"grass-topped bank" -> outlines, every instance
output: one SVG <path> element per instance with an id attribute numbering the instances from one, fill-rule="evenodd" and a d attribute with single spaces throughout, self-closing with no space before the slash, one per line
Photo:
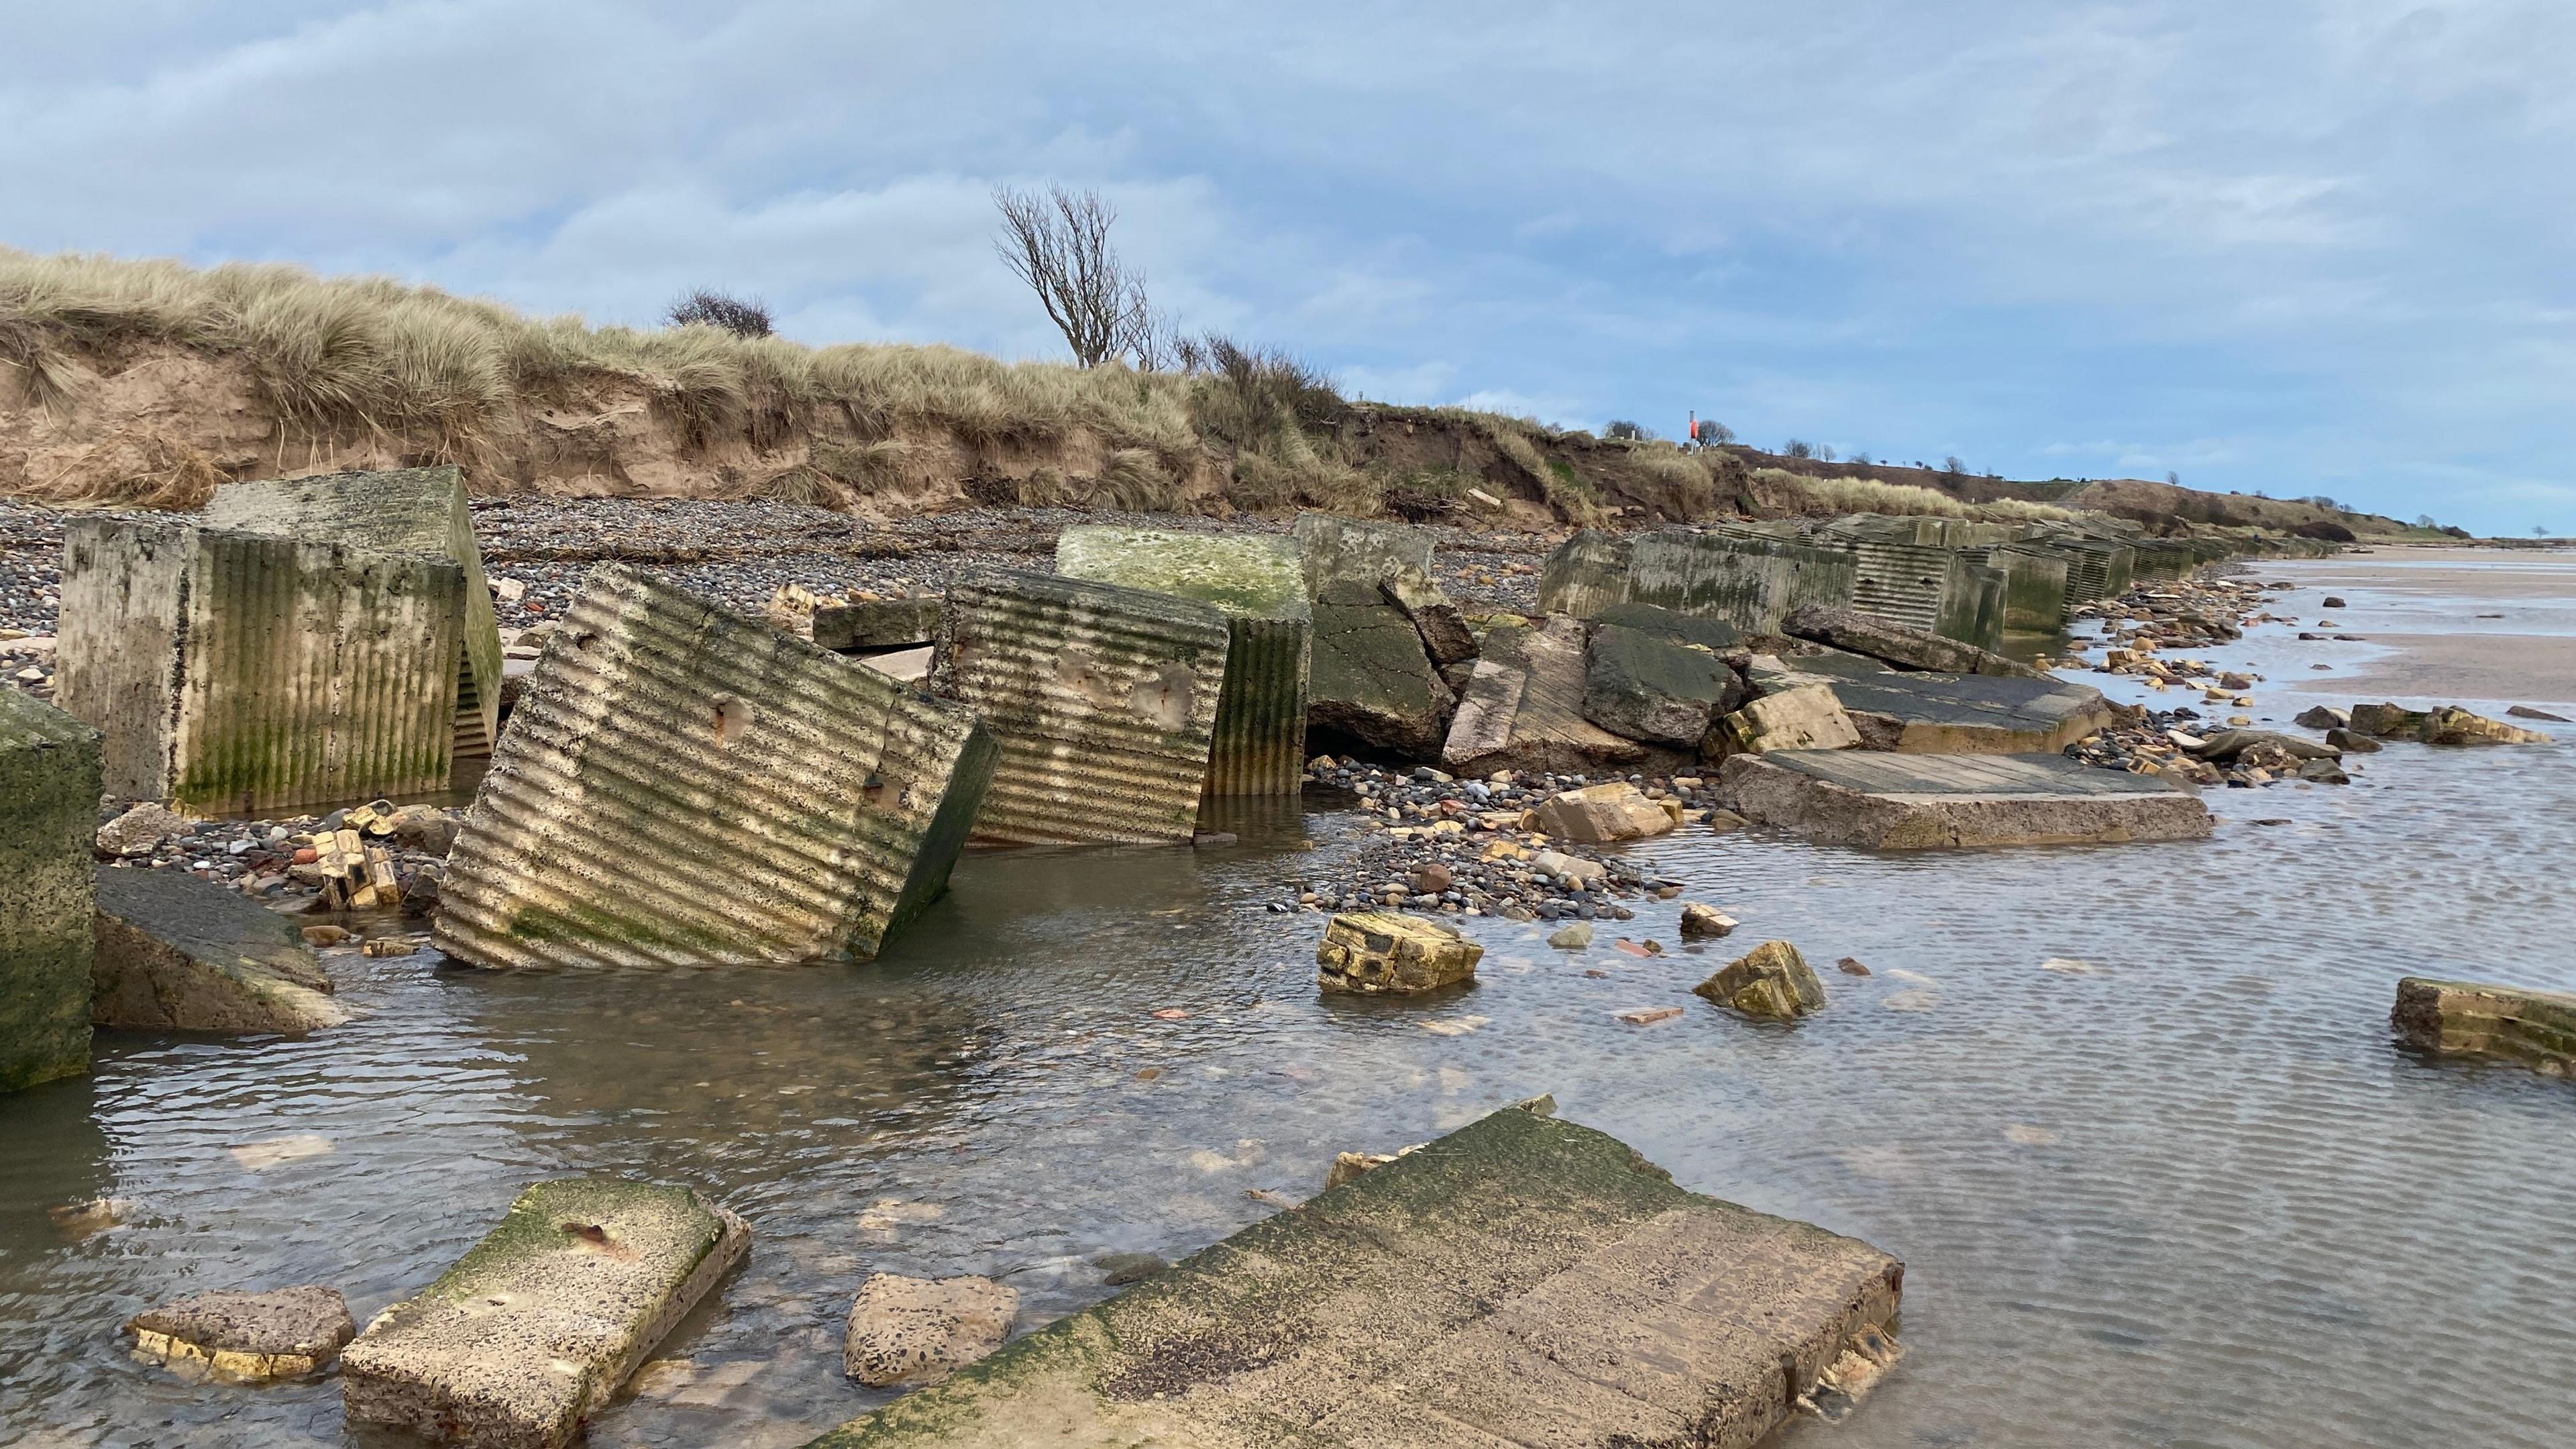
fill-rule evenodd
<path id="1" fill-rule="evenodd" d="M 333 469 L 459 463 L 475 492 L 783 499 L 883 518 L 975 503 L 1273 515 L 1302 507 L 1423 519 L 1478 512 L 1534 525 L 1873 512 L 2024 519 L 2067 516 L 2041 486 L 1832 466 L 1736 448 L 1685 448 L 1664 440 L 1604 438 L 1500 414 L 1355 402 L 1318 372 L 1283 354 L 1213 344 L 1186 370 L 1012 362 L 945 346 L 799 343 L 699 324 L 650 329 L 593 325 L 380 278 L 322 278 L 296 267 L 0 252 L 0 493 L 53 502 L 194 506 L 222 481 Z M 2187 506 L 2151 509 L 2177 522 L 2218 522 Z"/>

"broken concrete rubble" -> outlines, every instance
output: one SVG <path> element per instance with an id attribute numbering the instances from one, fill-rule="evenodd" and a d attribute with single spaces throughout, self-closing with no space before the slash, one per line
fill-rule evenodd
<path id="1" fill-rule="evenodd" d="M 1903 755 L 1843 750 L 1778 752 L 1730 757 L 1720 769 L 1720 792 L 1738 812 L 1757 823 L 1790 828 L 1817 842 L 1889 849 L 2194 839 L 2210 834 L 2211 817 L 2195 795 L 2163 778 L 2093 769 L 2056 755 Z"/>
<path id="2" fill-rule="evenodd" d="M 1699 996 L 1757 1019 L 1791 1020 L 1822 1008 L 1826 1001 L 1821 983 L 1794 945 L 1783 940 L 1767 941 L 1715 973 L 1692 990 Z"/>
<path id="3" fill-rule="evenodd" d="M 1622 781 L 1561 792 L 1542 802 L 1533 812 L 1535 829 L 1549 836 L 1584 844 L 1607 844 L 1664 834 L 1678 823 L 1676 815 L 1644 795 L 1635 785 Z"/>
<path id="4" fill-rule="evenodd" d="M 2362 703 L 2351 707 L 2349 725 L 2351 732 L 2382 740 L 2416 741 L 2431 744 L 2458 746 L 2493 744 L 2551 744 L 2551 736 L 2486 718 L 2455 706 L 2438 706 L 2425 712 L 2407 709 L 2392 703 Z"/>
<path id="5" fill-rule="evenodd" d="M 1863 1243 L 1684 1191 L 1620 1141 L 1576 1125 L 1505 1109 L 1248 1228 L 1116 1298 L 1024 1337 L 942 1385 L 914 1393 L 815 1442 L 814 1449 L 1055 1445 L 1078 1449 L 1156 1442 L 1213 1449 L 1266 1449 L 1281 1444 L 1477 1449 L 1498 1444 L 1683 1443 L 1745 1449 L 1771 1432 L 1853 1343 L 1894 1321 L 1903 1265 Z"/>
<path id="6" fill-rule="evenodd" d="M 2484 1056 L 2515 1062 L 2554 1077 L 2576 1076 L 2576 994 L 2502 985 L 2406 977 L 2398 985 L 2390 1022 L 2401 1038 L 2414 1047 L 2435 1054 Z"/>
<path id="7" fill-rule="evenodd" d="M 1429 991 L 1472 979 L 1484 948 L 1466 940 L 1453 928 L 1434 919 L 1391 912 L 1338 913 L 1330 919 L 1317 953 L 1319 987 L 1324 991 L 1369 994 L 1410 994 Z"/>
<path id="8" fill-rule="evenodd" d="M 559 1449 L 622 1386 L 653 1348 L 748 1252 L 752 1230 L 741 1218 L 688 1189 L 618 1181 L 573 1179 L 539 1183 L 522 1192 L 499 1225 L 425 1291 L 380 1313 L 342 1355 L 342 1382 L 349 1421 L 397 1426 L 472 1449 Z"/>
<path id="9" fill-rule="evenodd" d="M 965 708 L 929 698 L 874 671 L 617 564 L 595 570 L 549 645 L 478 794 L 441 884 L 435 945 L 458 960 L 493 969 L 868 959 L 942 891 L 994 770 L 995 744 Z"/>
<path id="10" fill-rule="evenodd" d="M 1739 707 L 1745 698 L 1744 682 L 1723 656 L 1737 646 L 1738 632 L 1721 620 L 1698 619 L 1646 605 L 1610 605 L 1593 634 L 1588 655 L 1583 712 L 1588 721 L 1625 738 L 1695 751 L 1707 734 L 1712 720 Z"/>
<path id="11" fill-rule="evenodd" d="M 1433 665 L 1442 668 L 1474 660 L 1477 653 L 1476 641 L 1455 604 L 1427 575 L 1407 567 L 1391 574 L 1378 586 L 1387 599 L 1401 609 L 1415 628 Z"/>
<path id="12" fill-rule="evenodd" d="M 2093 735 L 2116 721 L 2118 709 L 2095 688 L 2050 677 L 2028 678 L 1901 671 L 1867 656 L 1830 651 L 1787 659 L 1753 655 L 1746 672 L 1754 688 L 1766 694 L 1818 683 L 1830 689 L 1859 735 L 1860 748 L 1911 753 L 2050 753 Z"/>
<path id="13" fill-rule="evenodd" d="M 125 798 L 164 800 L 199 810 L 238 813 L 450 789 L 460 730 L 459 682 L 474 675 L 466 663 L 467 575 L 445 556 L 177 524 L 158 519 L 80 518 L 65 525 L 60 692 L 63 708 L 104 732 L 105 789 Z"/>
<path id="14" fill-rule="evenodd" d="M 1680 910 L 1679 929 L 1682 936 L 1698 938 L 1719 938 L 1730 934 L 1739 923 L 1715 907 L 1699 902 L 1684 902 Z"/>
<path id="15" fill-rule="evenodd" d="M 1860 745 L 1860 734 L 1841 706 L 1833 690 L 1821 684 L 1797 686 L 1753 700 L 1718 722 L 1728 752 L 1756 754 L 1776 750 L 1810 751 L 1846 749 Z"/>
<path id="16" fill-rule="evenodd" d="M 62 711 L 14 688 L 0 687 L 0 1093 L 88 1071 L 90 1060 L 89 995 L 94 950 L 92 856 L 101 787 L 100 733 Z"/>
<path id="17" fill-rule="evenodd" d="M 1600 728 L 1582 715 L 1588 676 L 1583 622 L 1560 614 L 1534 629 L 1498 626 L 1490 631 L 1440 753 L 1445 769 L 1463 774 L 1488 774 L 1498 771 L 1588 773 L 1607 767 L 1632 765 L 1647 758 L 1646 747 Z"/>
<path id="18" fill-rule="evenodd" d="M 815 607 L 811 617 L 811 639 L 818 646 L 836 652 L 869 656 L 924 647 L 934 639 L 944 602 L 938 596 L 864 601 Z"/>
<path id="19" fill-rule="evenodd" d="M 844 1374 L 869 1387 L 934 1384 L 987 1355 L 1006 1341 L 1020 1302 L 1017 1290 L 986 1278 L 969 1276 L 932 1280 L 874 1272 L 860 1284 L 848 1316 L 843 1356 Z"/>
<path id="20" fill-rule="evenodd" d="M 331 998 L 332 984 L 293 921 L 237 893 L 191 875 L 159 870 L 99 867 L 95 882 L 96 916 L 91 1021 L 100 1027 L 230 1034 L 266 1033 L 299 1034 L 344 1024 L 349 1014 Z"/>
<path id="21" fill-rule="evenodd" d="M 1062 575 L 1192 599 L 1215 608 L 1226 617 L 1230 637 L 1205 786 L 1208 796 L 1291 795 L 1299 790 L 1307 719 L 1313 615 L 1295 542 L 1274 535 L 1222 534 L 1105 526 L 1065 528 L 1057 544 L 1057 569 Z"/>
<path id="22" fill-rule="evenodd" d="M 1432 754 L 1449 728 L 1458 701 L 1431 661 L 1409 616 L 1374 586 L 1338 580 L 1327 584 L 1314 602 L 1313 664 L 1309 688 L 1309 724 L 1416 758 Z"/>
<path id="23" fill-rule="evenodd" d="M 315 1373 L 330 1364 L 355 1335 L 355 1325 L 341 1293 L 327 1286 L 300 1286 L 261 1292 L 214 1291 L 192 1295 L 135 1316 L 124 1327 L 135 1336 L 135 1357 L 226 1382 L 254 1384 Z"/>
<path id="24" fill-rule="evenodd" d="M 1973 645 L 1846 607 L 1808 606 L 1790 612 L 1782 622 L 1782 632 L 1906 668 L 1948 674 L 2048 679 L 2047 673 Z"/>

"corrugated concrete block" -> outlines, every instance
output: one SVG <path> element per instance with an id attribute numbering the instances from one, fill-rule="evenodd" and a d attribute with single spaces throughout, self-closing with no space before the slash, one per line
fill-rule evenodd
<path id="1" fill-rule="evenodd" d="M 162 1031 L 295 1034 L 341 1025 L 349 1016 L 331 997 L 332 984 L 292 920 L 214 882 L 167 870 L 100 867 L 96 874 L 96 951 L 90 1019 L 97 1026 Z"/>
<path id="2" fill-rule="evenodd" d="M 91 856 L 101 790 L 100 733 L 62 711 L 14 688 L 0 686 L 0 1093 L 87 1071 L 90 1058 L 89 997 L 93 953 Z"/>
<path id="3" fill-rule="evenodd" d="M 1843 548 L 1821 548 L 1766 539 L 1668 529 L 1637 536 L 1631 543 L 1628 599 L 1682 613 L 1723 619 L 1748 632 L 1776 633 L 1780 619 L 1789 611 L 1808 604 L 1850 604 L 1857 573 L 1853 555 Z"/>
<path id="4" fill-rule="evenodd" d="M 1626 539 L 1601 530 L 1581 529 L 1547 555 L 1540 579 L 1538 596 L 1541 613 L 1597 618 L 1603 609 L 1628 600 L 1631 547 Z"/>
<path id="5" fill-rule="evenodd" d="M 487 969 L 867 959 L 943 890 L 993 770 L 995 744 L 967 710 L 621 565 L 596 569 L 545 648 L 450 857 L 435 937 L 439 950 Z"/>
<path id="6" fill-rule="evenodd" d="M 1279 535 L 1192 532 L 1112 526 L 1068 526 L 1058 538 L 1057 569 L 1060 575 L 1198 600 L 1215 608 L 1227 619 L 1230 640 L 1205 787 L 1207 796 L 1292 795 L 1301 790 L 1313 620 L 1297 542 Z"/>
<path id="7" fill-rule="evenodd" d="M 105 789 L 128 798 L 171 800 L 205 812 L 249 813 L 446 790 L 451 783 L 467 580 L 459 565 L 425 555 L 140 519 L 87 518 L 66 523 L 59 686 L 62 707 L 104 732 Z"/>
<path id="8" fill-rule="evenodd" d="M 454 752 L 458 760 L 487 759 L 497 736 L 503 651 L 460 469 L 452 465 L 229 484 L 219 487 L 201 515 L 204 526 L 354 545 L 365 549 L 446 559 L 464 571 Z"/>
<path id="9" fill-rule="evenodd" d="M 1432 542 L 1429 533 L 1410 525 L 1377 523 L 1332 514 L 1302 512 L 1293 526 L 1309 597 L 1319 597 L 1333 583 L 1357 583 L 1373 589 L 1390 576 L 1407 568 L 1426 575 L 1431 573 Z"/>
<path id="10" fill-rule="evenodd" d="M 1225 675 L 1230 633 L 1224 615 L 1211 606 L 1178 597 L 1044 574 L 989 569 L 963 575 L 951 584 L 932 675 L 934 690 L 978 713 L 1000 746 L 991 790 L 973 827 L 977 836 L 1012 843 L 1185 842 L 1193 836 Z"/>
<path id="11" fill-rule="evenodd" d="M 1622 1142 L 1582 1126 L 1508 1108 L 1394 1158 L 1193 1256 L 1107 1302 L 1028 1334 L 944 1384 L 915 1392 L 816 1441 L 812 1449 L 1189 1446 L 1193 1449 L 1497 1449 L 1501 1446 L 1683 1445 L 1743 1449 L 1762 1441 L 1828 1373 L 1856 1385 L 1897 1354 L 1886 1332 L 1898 1308 L 1904 1266 L 1866 1243 L 1685 1191 Z"/>
<path id="12" fill-rule="evenodd" d="M 748 1251 L 752 1232 L 742 1218 L 685 1188 L 616 1181 L 566 1180 L 535 1184 L 519 1196 L 502 1222 L 427 1290 L 379 1314 L 341 1356 L 344 1400 L 349 1421 L 393 1425 L 471 1449 L 557 1449 L 577 1437 L 583 1420 L 612 1398 L 650 1352 Z"/>

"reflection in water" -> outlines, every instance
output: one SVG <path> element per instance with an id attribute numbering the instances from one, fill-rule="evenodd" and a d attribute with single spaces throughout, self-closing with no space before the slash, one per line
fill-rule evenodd
<path id="1" fill-rule="evenodd" d="M 1623 931 L 1672 945 L 1666 958 L 1550 951 L 1535 929 L 1485 921 L 1480 984 L 1425 1002 L 1320 1002 L 1311 983 L 1316 920 L 1262 909 L 1307 863 L 1292 821 L 1219 849 L 978 852 L 915 932 L 869 968 L 498 977 L 438 968 L 433 957 L 333 961 L 360 1022 L 302 1043 L 104 1037 L 98 1076 L 0 1101 L 0 1436 L 42 1444 L 345 1444 L 335 1386 L 194 1387 L 121 1358 L 116 1323 L 181 1291 L 319 1281 L 341 1285 L 362 1318 L 429 1280 L 486 1229 L 525 1181 L 568 1173 L 631 1173 L 696 1182 L 747 1212 L 759 1234 L 751 1260 L 641 1386 L 593 1430 L 597 1445 L 790 1444 L 877 1401 L 838 1375 L 840 1320 L 862 1272 L 994 1273 L 1021 1288 L 1033 1323 L 1106 1295 L 1089 1260 L 1107 1251 L 1187 1252 L 1273 1210 L 1246 1191 L 1310 1194 L 1337 1149 L 1391 1150 L 1549 1089 L 1570 1117 L 1620 1134 L 1692 1187 L 1864 1236 L 1907 1260 L 1906 1363 L 1847 1424 L 1787 1435 L 1810 1445 L 2554 1445 L 2576 1410 L 2576 1248 L 2560 1221 L 2576 1195 L 2576 1106 L 2565 1083 L 2399 1054 L 2384 1025 L 2394 978 L 2411 971 L 2567 986 L 2576 912 L 2557 865 L 2576 856 L 2576 785 L 2562 753 L 2474 754 L 2392 745 L 2349 787 L 2212 793 L 2222 827 L 2207 843 L 1879 857 L 1750 834 L 1657 841 L 1661 862 L 1746 924 L 1732 943 L 1679 945 L 1675 902 L 1650 902 Z M 1687 991 L 1737 947 L 1775 935 L 1874 974 L 1827 973 L 1828 1008 L 1792 1030 L 1737 1022 Z M 129 1226 L 67 1243 L 41 1209 L 106 1193 L 135 1201 Z M 228 1149 L 305 1135 L 329 1151 L 285 1160 Z M 1668 1003 L 1684 1016 L 1639 1029 L 1613 1013 Z"/>

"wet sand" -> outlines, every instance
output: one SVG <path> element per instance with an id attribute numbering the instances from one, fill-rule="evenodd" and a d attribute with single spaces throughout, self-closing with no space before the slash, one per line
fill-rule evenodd
<path id="1" fill-rule="evenodd" d="M 2402 702 L 2459 701 L 2576 704 L 2576 553 L 2561 551 L 2408 548 L 2379 550 L 2308 563 L 2254 565 L 2265 576 L 2295 580 L 2299 588 L 2279 610 L 2302 617 L 2302 626 L 2354 634 L 2367 643 L 2352 660 L 2294 686 L 2305 694 L 2389 696 Z M 2327 613 L 2322 601 L 2328 594 L 2345 598 L 2347 607 Z"/>
<path id="2" fill-rule="evenodd" d="M 2341 675 L 2321 675 L 2296 687 L 2305 693 L 2386 695 L 2398 700 L 2468 700 L 2576 706 L 2576 637 L 2515 635 L 2372 635 L 2368 641 L 2394 651 Z"/>

